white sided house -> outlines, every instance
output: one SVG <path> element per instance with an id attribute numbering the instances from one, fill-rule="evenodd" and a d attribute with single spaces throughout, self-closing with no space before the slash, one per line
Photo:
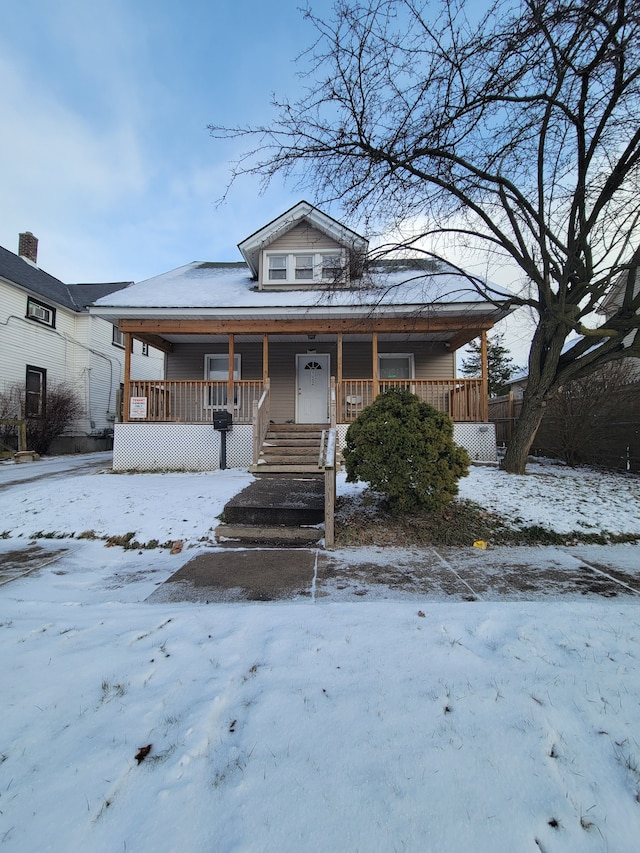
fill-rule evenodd
<path id="1" fill-rule="evenodd" d="M 304 430 L 336 428 L 340 443 L 350 422 L 382 392 L 393 387 L 406 388 L 454 419 L 456 441 L 466 447 L 474 460 L 496 459 L 495 433 L 487 415 L 486 332 L 509 312 L 507 292 L 488 303 L 466 275 L 424 259 L 369 262 L 367 240 L 303 200 L 238 244 L 244 261 L 236 263 L 196 262 L 103 296 L 90 309 L 91 314 L 119 327 L 126 342 L 136 338 L 166 352 L 166 379 L 152 382 L 125 364 L 124 421 L 115 425 L 114 468 L 147 470 L 170 469 L 205 470 L 218 468 L 223 441 L 229 468 L 265 464 L 275 434 L 291 435 L 289 454 L 296 454 L 294 435 L 304 441 Z M 485 369 L 481 379 L 458 379 L 455 367 L 455 351 L 479 335 L 482 341 Z M 228 412 L 233 429 L 221 432 L 219 412 Z"/>
<path id="2" fill-rule="evenodd" d="M 37 266 L 37 239 L 29 232 L 20 235 L 18 255 L 0 246 L 0 391 L 6 396 L 12 387 L 22 389 L 24 412 L 0 413 L 0 417 L 46 417 L 47 389 L 62 383 L 73 388 L 82 402 L 83 415 L 65 435 L 55 441 L 50 452 L 81 452 L 110 449 L 125 377 L 125 361 L 129 360 L 135 374 L 148 380 L 159 380 L 164 376 L 164 354 L 138 341 L 129 341 L 130 352 L 126 353 L 124 337 L 112 323 L 90 314 L 86 306 L 97 298 L 125 288 L 128 283 L 66 285 Z"/>

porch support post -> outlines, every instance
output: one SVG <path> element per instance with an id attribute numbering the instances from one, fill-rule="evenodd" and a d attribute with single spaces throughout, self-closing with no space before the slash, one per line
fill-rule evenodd
<path id="1" fill-rule="evenodd" d="M 482 385 L 480 407 L 480 416 L 481 422 L 488 422 L 488 356 L 487 333 L 484 329 L 481 333 L 481 371 Z"/>
<path id="2" fill-rule="evenodd" d="M 132 338 L 131 334 L 124 332 L 124 339 L 125 348 L 124 357 L 124 383 L 123 406 L 123 422 L 129 422 L 130 400 L 131 392 L 130 383 L 131 361 L 131 354 Z"/>
<path id="3" fill-rule="evenodd" d="M 342 412 L 342 392 L 343 370 L 343 333 L 339 332 L 337 335 L 337 353 L 336 376 L 336 382 L 337 386 L 336 390 L 337 394 L 336 405 L 338 414 Z"/>
<path id="4" fill-rule="evenodd" d="M 234 398 L 234 344 L 235 342 L 233 333 L 228 335 L 228 376 L 227 399 L 227 407 L 231 406 L 231 411 L 233 411 Z"/>
<path id="5" fill-rule="evenodd" d="M 269 376 L 269 337 L 268 333 L 264 333 L 263 336 L 262 369 L 263 381 L 265 383 Z"/>
<path id="6" fill-rule="evenodd" d="M 373 399 L 374 401 L 376 399 L 379 393 L 379 380 L 378 357 L 378 332 L 372 332 L 372 359 Z"/>

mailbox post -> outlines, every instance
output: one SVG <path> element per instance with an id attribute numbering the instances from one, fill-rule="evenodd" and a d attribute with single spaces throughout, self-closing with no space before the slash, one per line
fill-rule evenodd
<path id="1" fill-rule="evenodd" d="M 220 450 L 220 470 L 226 470 L 226 442 L 227 432 L 231 431 L 233 422 L 233 415 L 229 412 L 225 410 L 214 412 L 213 419 L 213 423 L 214 429 L 220 432 L 221 443 Z"/>

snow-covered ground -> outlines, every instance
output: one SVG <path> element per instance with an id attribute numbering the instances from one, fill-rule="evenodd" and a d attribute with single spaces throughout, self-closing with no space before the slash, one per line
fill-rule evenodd
<path id="1" fill-rule="evenodd" d="M 314 600 L 263 604 L 148 604 L 143 599 L 203 546 L 226 500 L 252 479 L 244 472 L 135 475 L 78 472 L 3 487 L 30 466 L 0 465 L 0 562 L 39 531 L 64 537 L 37 540 L 51 558 L 37 573 L 0 585 L 0 649 L 2 696 L 0 723 L 0 851 L 176 851 L 194 853 L 257 851 L 492 851 L 637 851 L 640 834 L 640 601 L 634 599 L 537 602 L 360 601 L 340 603 Z M 494 469 L 473 469 L 460 493 L 507 517 L 562 530 L 640 532 L 640 479 L 533 464 L 524 478 L 510 477 Z M 183 552 L 171 555 L 167 549 L 132 551 L 77 537 L 86 531 L 114 536 L 133 532 L 140 542 L 184 540 Z M 151 745 L 148 755 L 138 762 L 139 748 Z"/>
<path id="2" fill-rule="evenodd" d="M 514 477 L 497 468 L 487 469 L 472 466 L 469 476 L 460 481 L 460 496 L 477 502 L 487 509 L 498 514 L 514 527 L 538 525 L 563 534 L 574 531 L 589 533 L 640 533 L 640 477 L 586 468 L 573 469 L 561 464 L 540 460 L 528 463 L 526 476 Z"/>

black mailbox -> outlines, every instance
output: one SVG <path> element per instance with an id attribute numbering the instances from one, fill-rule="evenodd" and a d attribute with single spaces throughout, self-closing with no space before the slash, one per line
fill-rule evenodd
<path id="1" fill-rule="evenodd" d="M 224 432 L 232 430 L 233 417 L 231 413 L 225 410 L 223 411 L 215 411 L 213 417 L 213 423 L 214 429 Z"/>

